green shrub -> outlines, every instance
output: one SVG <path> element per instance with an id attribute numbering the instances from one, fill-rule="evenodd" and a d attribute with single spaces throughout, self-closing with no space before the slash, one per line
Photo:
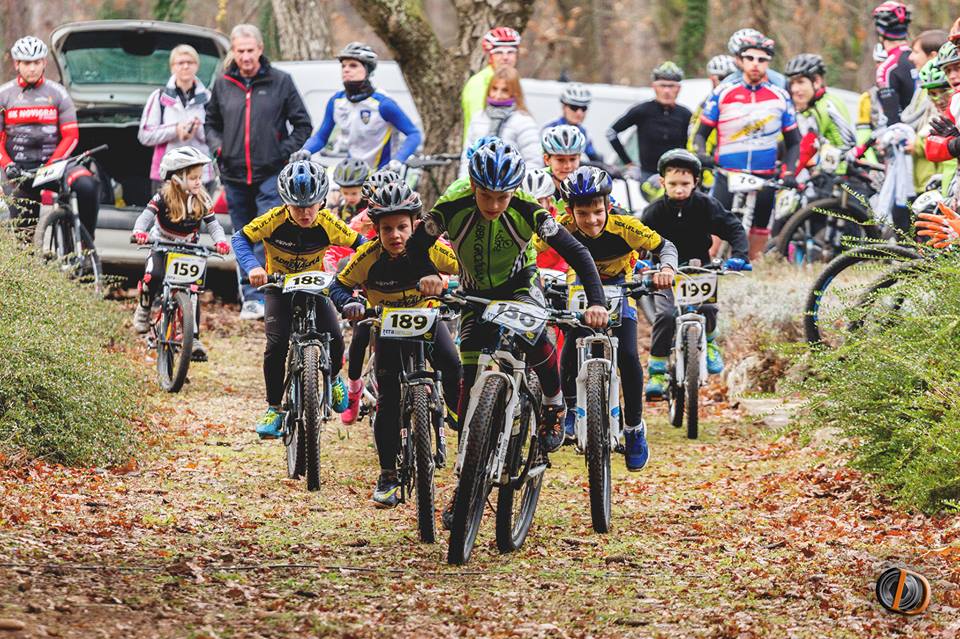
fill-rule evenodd
<path id="1" fill-rule="evenodd" d="M 25 455 L 71 465 L 112 465 L 127 461 L 135 451 L 139 440 L 130 419 L 141 410 L 136 373 L 115 342 L 123 332 L 121 310 L 115 305 L 96 298 L 93 293 L 70 282 L 57 269 L 43 264 L 15 241 L 8 229 L 0 229 L 0 451 L 8 455 Z"/>
<path id="2" fill-rule="evenodd" d="M 895 285 L 852 309 L 850 318 L 863 323 L 838 349 L 809 353 L 814 375 L 800 382 L 801 390 L 812 396 L 799 416 L 799 424 L 806 429 L 829 427 L 838 429 L 856 467 L 872 474 L 884 491 L 903 504 L 929 512 L 955 509 L 960 496 L 960 264 L 953 254 L 923 263 Z"/>

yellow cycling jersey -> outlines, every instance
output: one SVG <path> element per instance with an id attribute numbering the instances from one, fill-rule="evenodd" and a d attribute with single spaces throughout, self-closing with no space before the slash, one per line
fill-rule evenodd
<path id="1" fill-rule="evenodd" d="M 411 307 L 436 305 L 435 301 L 426 301 L 416 288 L 420 278 L 406 254 L 393 258 L 383 247 L 379 239 L 374 239 L 359 248 L 337 278 L 339 283 L 349 288 L 363 287 L 370 306 Z M 444 244 L 438 242 L 429 248 L 429 257 L 439 273 L 456 274 L 460 271 L 456 256 L 452 250 Z"/>
<path id="2" fill-rule="evenodd" d="M 329 246 L 335 245 L 357 249 L 363 238 L 327 209 L 320 210 L 313 224 L 307 228 L 297 225 L 290 216 L 286 205 L 281 205 L 266 212 L 244 226 L 241 232 L 252 243 L 263 242 L 266 256 L 266 270 L 270 273 L 295 273 L 310 270 L 322 270 L 322 257 Z"/>

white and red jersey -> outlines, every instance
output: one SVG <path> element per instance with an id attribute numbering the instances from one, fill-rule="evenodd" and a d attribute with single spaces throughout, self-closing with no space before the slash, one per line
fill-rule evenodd
<path id="1" fill-rule="evenodd" d="M 78 130 L 75 106 L 65 88 L 58 83 L 42 78 L 36 84 L 30 85 L 19 77 L 0 86 L 0 166 L 6 166 L 12 162 L 30 167 L 52 162 L 68 156 L 78 143 Z"/>

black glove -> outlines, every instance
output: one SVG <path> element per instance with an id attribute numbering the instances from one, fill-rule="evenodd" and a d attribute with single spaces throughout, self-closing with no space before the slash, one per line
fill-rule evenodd
<path id="1" fill-rule="evenodd" d="M 697 158 L 700 160 L 701 164 L 704 169 L 711 169 L 716 166 L 715 161 L 712 155 L 703 153 L 704 154 L 697 154 Z"/>
<path id="2" fill-rule="evenodd" d="M 784 175 L 780 180 L 783 186 L 793 189 L 797 189 L 799 185 L 794 175 Z"/>
<path id="3" fill-rule="evenodd" d="M 955 158 L 960 157 L 960 137 L 954 137 L 947 142 L 947 147 L 949 154 Z"/>
<path id="4" fill-rule="evenodd" d="M 21 169 L 14 163 L 9 163 L 4 170 L 5 175 L 8 180 L 15 180 L 20 177 L 21 177 L 22 173 Z"/>
<path id="5" fill-rule="evenodd" d="M 931 130 L 937 135 L 944 137 L 955 137 L 960 136 L 960 131 L 954 123 L 948 119 L 942 116 L 936 116 L 930 122 Z"/>

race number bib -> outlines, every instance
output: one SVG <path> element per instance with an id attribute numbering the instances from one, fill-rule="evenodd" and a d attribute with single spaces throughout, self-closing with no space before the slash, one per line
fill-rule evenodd
<path id="1" fill-rule="evenodd" d="M 321 292 L 329 287 L 332 283 L 335 277 L 333 274 L 326 273 L 322 271 L 307 271 L 299 273 L 286 275 L 284 279 L 284 284 L 283 289 L 284 293 L 297 292 Z"/>
<path id="2" fill-rule="evenodd" d="M 504 327 L 518 334 L 530 343 L 535 342 L 544 328 L 547 317 L 547 311 L 543 308 L 530 303 L 506 300 L 492 302 L 487 306 L 482 315 L 482 320 Z"/>
<path id="3" fill-rule="evenodd" d="M 191 255 L 175 253 L 167 253 L 165 277 L 168 282 L 175 284 L 192 284 L 200 282 L 204 277 L 206 266 L 206 259 L 202 257 Z"/>
<path id="4" fill-rule="evenodd" d="M 41 167 L 36 171 L 32 186 L 37 187 L 57 181 L 61 179 L 65 171 L 68 162 L 64 160 L 52 164 Z"/>
<path id="5" fill-rule="evenodd" d="M 752 175 L 748 173 L 736 172 L 727 173 L 728 192 L 732 193 L 736 193 L 758 191 L 762 189 L 764 185 L 764 179 L 760 177 Z"/>
<path id="6" fill-rule="evenodd" d="M 681 274 L 674 283 L 674 295 L 677 303 L 683 305 L 689 305 L 707 303 L 715 303 L 717 299 L 717 289 L 718 275 L 714 273 L 702 273 L 691 275 Z"/>
<path id="7" fill-rule="evenodd" d="M 385 308 L 381 314 L 380 337 L 391 339 L 420 339 L 432 341 L 435 334 L 434 328 L 439 315 L 439 308 Z"/>

